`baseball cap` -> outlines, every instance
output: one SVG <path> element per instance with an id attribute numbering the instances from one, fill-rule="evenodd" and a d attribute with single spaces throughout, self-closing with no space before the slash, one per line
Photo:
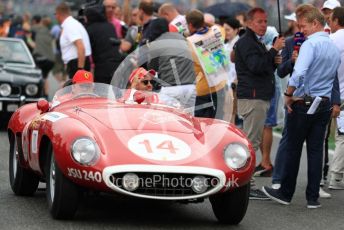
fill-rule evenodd
<path id="1" fill-rule="evenodd" d="M 340 7 L 341 5 L 339 1 L 335 0 L 329 0 L 325 1 L 323 5 L 322 10 L 324 9 L 328 9 L 332 10 L 337 7 Z"/>
<path id="2" fill-rule="evenodd" d="M 141 67 L 134 69 L 130 75 L 129 80 L 130 83 L 132 83 L 136 75 L 138 79 L 142 79 L 147 75 L 155 76 L 156 72 L 155 70 L 151 69 L 147 71 L 147 70 L 142 67 Z"/>
<path id="3" fill-rule="evenodd" d="M 287 20 L 294 21 L 296 22 L 297 21 L 295 11 L 294 13 L 287 15 L 286 15 L 283 17 Z"/>
<path id="4" fill-rule="evenodd" d="M 93 74 L 91 72 L 83 70 L 78 70 L 75 74 L 72 79 L 73 84 L 89 83 L 93 83 L 94 81 Z"/>

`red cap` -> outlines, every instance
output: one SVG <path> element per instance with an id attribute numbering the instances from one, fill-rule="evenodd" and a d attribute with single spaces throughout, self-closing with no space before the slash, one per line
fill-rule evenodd
<path id="1" fill-rule="evenodd" d="M 93 74 L 90 72 L 83 70 L 78 70 L 73 77 L 72 82 L 74 83 L 72 84 L 79 83 L 77 84 L 84 83 L 93 83 L 94 81 Z"/>
<path id="2" fill-rule="evenodd" d="M 152 69 L 148 71 L 142 67 L 141 67 L 134 69 L 130 75 L 129 80 L 130 83 L 132 83 L 134 79 L 135 76 L 138 76 L 138 79 L 142 79 L 147 75 L 155 76 L 156 72 L 156 71 Z"/>

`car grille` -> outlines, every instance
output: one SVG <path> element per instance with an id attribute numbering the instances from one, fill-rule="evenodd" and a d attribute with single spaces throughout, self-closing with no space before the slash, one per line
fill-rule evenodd
<path id="1" fill-rule="evenodd" d="M 18 86 L 12 86 L 12 89 L 11 96 L 17 96 L 21 95 L 21 88 Z"/>
<path id="2" fill-rule="evenodd" d="M 134 172 L 139 178 L 139 187 L 135 190 L 130 192 L 132 193 L 149 196 L 172 197 L 185 197 L 197 195 L 201 194 L 194 192 L 191 186 L 192 179 L 196 176 L 201 176 L 205 177 L 208 185 L 209 185 L 206 191 L 202 192 L 205 193 L 211 190 L 217 186 L 219 182 L 219 179 L 213 176 L 206 175 L 192 174 L 163 173 L 144 173 L 140 172 L 138 173 Z M 122 184 L 122 178 L 127 173 L 116 173 L 111 175 L 110 180 L 113 185 L 117 187 L 126 191 Z"/>

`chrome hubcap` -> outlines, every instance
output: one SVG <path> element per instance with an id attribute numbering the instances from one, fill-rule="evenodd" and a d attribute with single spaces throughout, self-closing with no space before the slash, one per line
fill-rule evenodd
<path id="1" fill-rule="evenodd" d="M 49 179 L 50 183 L 50 193 L 51 201 L 55 200 L 54 199 L 55 187 L 55 163 L 53 155 L 51 158 L 50 167 Z"/>
<path id="2" fill-rule="evenodd" d="M 19 155 L 18 153 L 17 142 L 16 137 L 14 143 L 14 148 L 12 154 L 13 154 L 12 159 L 12 167 L 13 175 L 14 179 L 16 177 L 17 169 L 17 164 Z"/>

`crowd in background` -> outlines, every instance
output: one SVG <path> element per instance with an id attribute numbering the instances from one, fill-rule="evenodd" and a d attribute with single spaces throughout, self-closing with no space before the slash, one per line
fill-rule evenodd
<path id="1" fill-rule="evenodd" d="M 64 0 L 2 0 L 0 3 L 0 18 L 5 15 L 22 15 L 26 12 L 30 12 L 32 15 L 37 14 L 42 14 L 52 16 L 54 12 L 54 8 Z M 237 2 L 246 3 L 253 7 L 258 6 L 264 8 L 268 13 L 268 18 L 271 23 L 270 24 L 274 26 L 278 26 L 277 19 L 277 1 L 255 0 L 207 0 L 203 1 L 193 0 L 172 0 L 168 2 L 170 2 L 177 6 L 178 11 L 184 14 L 189 10 L 195 8 L 202 10 L 214 4 L 224 2 Z M 308 3 L 312 4 L 317 7 L 320 8 L 325 0 L 281 0 L 281 10 L 283 15 L 289 14 L 295 11 L 296 6 L 303 3 Z M 71 6 L 72 10 L 76 10 L 80 8 L 87 0 L 71 0 L 67 3 Z M 130 0 L 131 4 L 138 6 L 139 0 Z M 127 0 L 119 0 L 117 4 L 121 5 Z M 157 0 L 160 4 L 166 2 L 163 0 Z M 286 23 L 282 22 L 283 28 L 286 28 Z M 343 6 L 344 1 L 340 0 L 340 1 Z"/>

